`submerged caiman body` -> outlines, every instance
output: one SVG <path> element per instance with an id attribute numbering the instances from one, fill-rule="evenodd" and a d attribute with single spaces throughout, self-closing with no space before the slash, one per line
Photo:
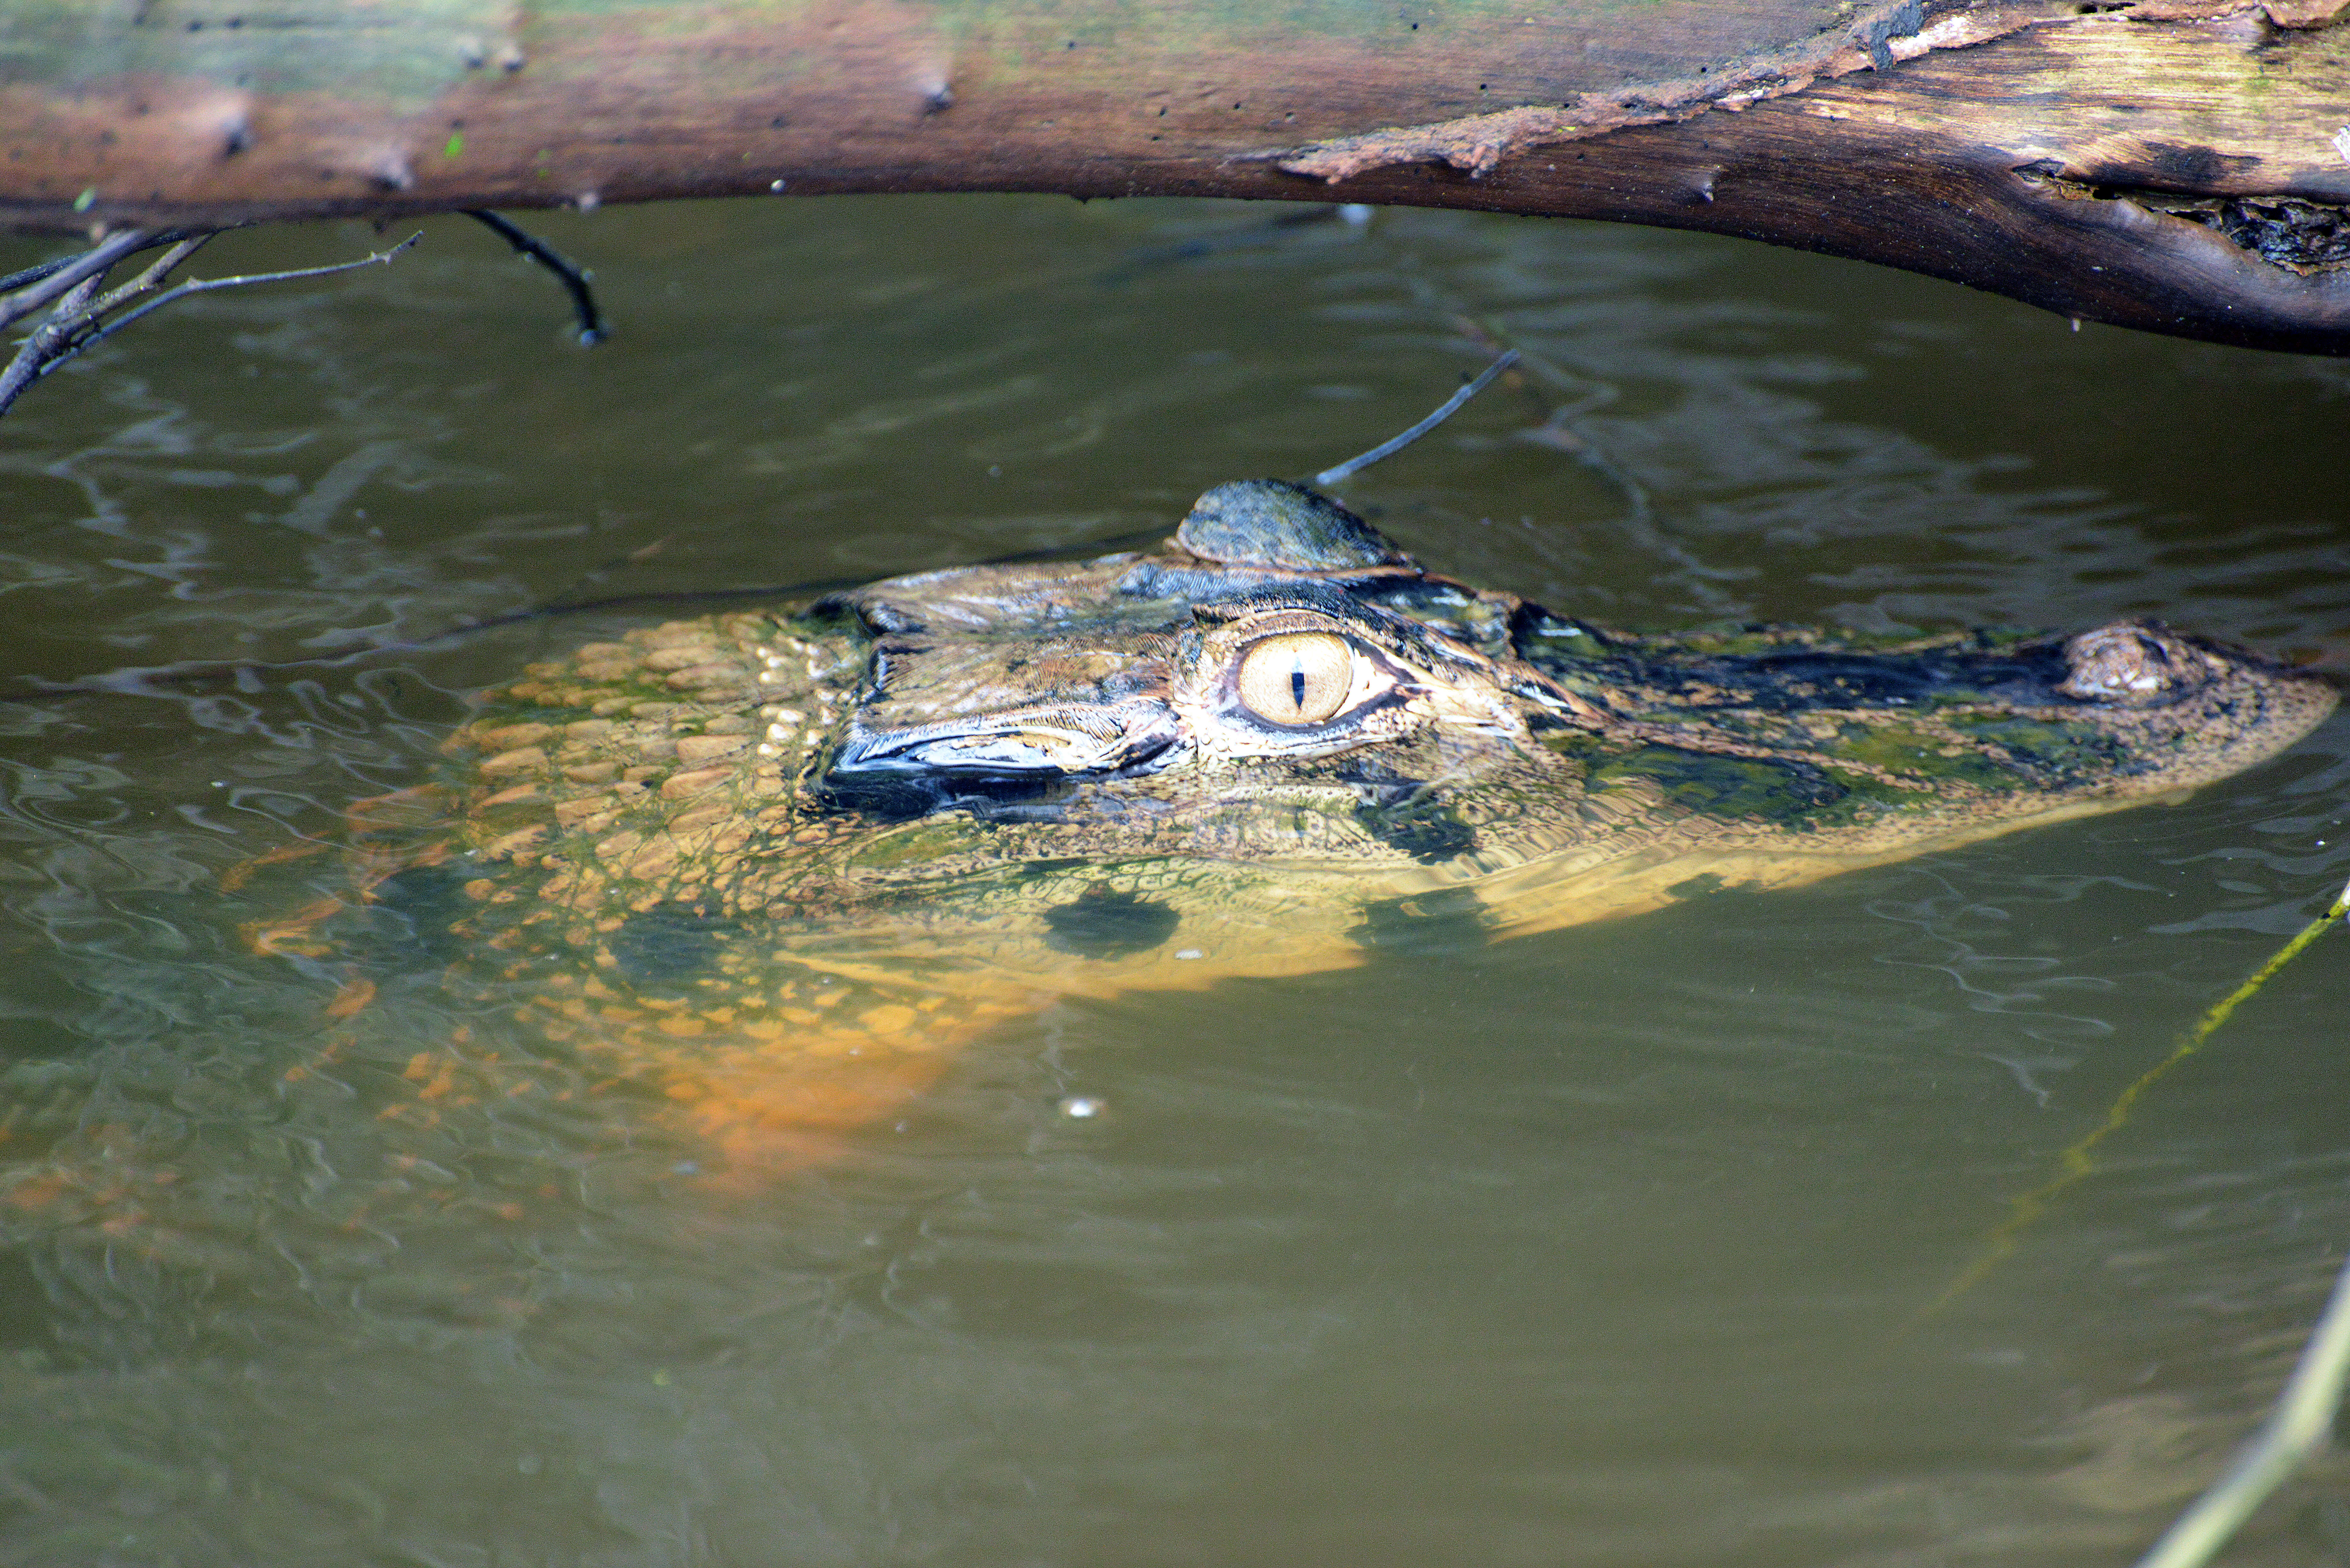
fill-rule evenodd
<path id="1" fill-rule="evenodd" d="M 2272 756 L 2331 711 L 2332 690 L 2250 654 L 2144 622 L 2064 637 L 1967 631 L 1904 639 L 1769 626 L 1633 637 L 1428 573 L 1335 503 L 1276 481 L 1210 491 L 1164 550 L 1066 565 L 983 566 L 893 579 L 796 608 L 722 614 L 589 645 L 497 691 L 452 742 L 452 780 L 375 816 L 369 898 L 394 909 L 441 887 L 470 971 L 577 1046 L 691 1106 L 703 1132 L 746 1157 L 802 1128 L 873 1116 L 936 1073 L 942 1048 L 1051 997 L 1309 971 L 1356 962 L 1368 932 L 1435 909 L 1513 934 L 1650 908 L 1694 888 L 1781 885 L 2188 790 Z"/>

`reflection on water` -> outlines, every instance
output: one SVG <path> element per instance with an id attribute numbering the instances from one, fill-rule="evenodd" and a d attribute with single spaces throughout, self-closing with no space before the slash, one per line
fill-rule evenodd
<path id="1" fill-rule="evenodd" d="M 558 291 L 458 219 L 398 263 L 306 292 L 211 296 L 37 389 L 0 428 L 1 573 L 17 690 L 4 695 L 0 1158 L 0 1563 L 2116 1563 L 2152 1539 L 2278 1386 L 2350 1234 L 2350 1141 L 2331 1034 L 2350 972 L 2320 945 L 2155 1096 L 2016 1258 L 1939 1318 L 1901 1332 L 2055 1153 L 2350 873 L 2350 732 L 2338 718 L 2282 761 L 2198 796 L 1771 896 L 1727 893 L 1634 920 L 1489 946 L 1426 923 L 1353 971 L 1061 1006 L 989 1034 L 904 1119 L 856 1133 L 831 1162 L 755 1192 L 711 1189 L 687 1147 L 498 1009 L 443 988 L 430 899 L 380 920 L 362 975 L 335 958 L 255 956 L 244 937 L 334 889 L 343 809 L 420 778 L 471 690 L 551 651 L 669 613 L 614 607 L 409 648 L 453 627 L 551 602 L 827 581 L 1158 537 L 1211 482 L 1315 471 L 1413 420 L 1503 340 L 1529 369 L 1348 494 L 1430 565 L 1609 622 L 1683 625 L 1727 615 L 1883 626 L 2085 625 L 2138 613 L 2286 650 L 2336 651 L 2350 627 L 2341 367 L 2089 330 L 1920 280 L 1688 235 L 1409 212 L 1270 229 L 1246 207 L 952 198 L 619 211 L 542 226 L 598 270 L 617 336 L 577 352 Z M 2231 1561 L 2307 1563 L 2350 1547 L 2335 1469 L 2296 1485 Z M 221 270 L 333 259 L 368 236 L 330 229 L 221 241 Z M 226 659 L 242 674 L 124 674 Z"/>

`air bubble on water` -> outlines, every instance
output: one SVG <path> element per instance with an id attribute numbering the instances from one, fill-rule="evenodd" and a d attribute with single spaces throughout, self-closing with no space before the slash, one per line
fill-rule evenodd
<path id="1" fill-rule="evenodd" d="M 1089 1119 L 1098 1116 L 1106 1107 L 1104 1101 L 1095 1096 L 1076 1096 L 1062 1098 L 1056 1106 L 1061 1115 L 1071 1119 Z"/>

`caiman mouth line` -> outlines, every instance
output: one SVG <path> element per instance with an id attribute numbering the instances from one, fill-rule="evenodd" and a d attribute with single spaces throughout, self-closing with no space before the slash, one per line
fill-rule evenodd
<path id="1" fill-rule="evenodd" d="M 1012 713 L 876 732 L 855 723 L 821 782 L 827 801 L 844 808 L 900 817 L 960 805 L 991 816 L 1011 806 L 1040 806 L 1052 801 L 1072 780 L 1128 777 L 1163 765 L 1180 736 L 1173 714 L 1161 703 L 1128 701 L 1090 710 L 1056 707 L 1039 714 Z"/>

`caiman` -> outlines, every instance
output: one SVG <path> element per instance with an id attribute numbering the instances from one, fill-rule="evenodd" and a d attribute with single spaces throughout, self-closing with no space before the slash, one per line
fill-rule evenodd
<path id="1" fill-rule="evenodd" d="M 1361 961 L 1367 931 L 1438 909 L 1505 937 L 1648 909 L 1700 888 L 1782 886 L 2193 790 L 2277 754 L 2332 710 L 2332 688 L 2251 653 L 2141 620 L 2063 636 L 1966 630 L 1908 638 L 1759 625 L 1646 636 L 1610 630 L 1429 571 L 1323 493 L 1261 480 L 1208 491 L 1161 549 L 1066 564 L 985 566 L 897 577 L 799 607 L 719 614 L 589 644 L 492 692 L 451 742 L 453 775 L 371 815 L 360 903 L 439 910 L 456 970 L 595 1070 L 659 1088 L 715 1154 L 755 1166 L 811 1132 L 880 1116 L 936 1075 L 957 1043 L 1050 999 L 1324 971 Z"/>

